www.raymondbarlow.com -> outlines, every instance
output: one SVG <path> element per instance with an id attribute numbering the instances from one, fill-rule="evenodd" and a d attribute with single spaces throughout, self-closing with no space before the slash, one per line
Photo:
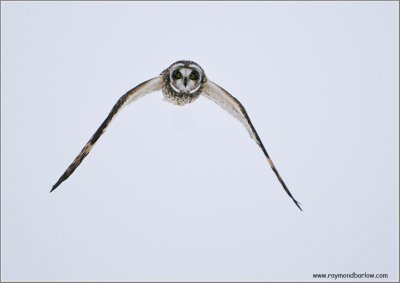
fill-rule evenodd
<path id="1" fill-rule="evenodd" d="M 379 274 L 365 273 L 367 272 L 362 273 L 358 273 L 352 272 L 354 273 L 343 274 L 339 273 L 333 274 L 324 273 L 318 274 L 313 274 L 313 278 L 322 279 L 336 279 L 334 280 L 341 279 L 383 279 L 388 278 L 388 274 Z"/>

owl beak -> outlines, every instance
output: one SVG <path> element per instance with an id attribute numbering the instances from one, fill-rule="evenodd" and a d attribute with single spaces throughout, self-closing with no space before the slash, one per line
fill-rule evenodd
<path id="1" fill-rule="evenodd" d="M 187 78 L 185 76 L 183 83 L 186 88 L 187 85 Z"/>

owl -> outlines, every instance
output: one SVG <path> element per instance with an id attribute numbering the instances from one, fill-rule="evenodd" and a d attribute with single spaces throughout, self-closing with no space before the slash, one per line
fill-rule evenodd
<path id="1" fill-rule="evenodd" d="M 240 102 L 223 88 L 209 80 L 201 66 L 193 61 L 182 60 L 174 63 L 167 68 L 158 76 L 142 83 L 125 93 L 114 105 L 109 114 L 78 155 L 54 185 L 50 192 L 54 190 L 72 174 L 91 150 L 97 141 L 107 128 L 110 123 L 123 107 L 136 100 L 150 93 L 161 90 L 166 101 L 181 106 L 193 102 L 201 95 L 213 101 L 241 122 L 258 145 L 263 152 L 269 164 L 283 188 L 299 209 L 302 210 L 299 203 L 292 195 L 276 168 L 262 142 L 245 109 Z"/>

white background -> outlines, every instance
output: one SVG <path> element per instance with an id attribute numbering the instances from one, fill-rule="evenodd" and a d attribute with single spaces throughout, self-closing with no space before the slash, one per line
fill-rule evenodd
<path id="1" fill-rule="evenodd" d="M 399 141 L 398 2 L 277 2 L 164 3 L 119 2 L 53 3 L 1 2 L 1 21 L 1 258 L 2 280 L 173 280 L 243 280 L 312 280 L 312 273 L 387 273 L 390 280 L 398 280 L 398 171 Z M 182 59 L 194 60 L 201 65 L 210 79 L 227 89 L 244 104 L 267 149 L 293 194 L 302 204 L 304 212 L 300 212 L 283 190 L 258 147 L 240 123 L 209 100 L 201 98 L 183 108 L 163 102 L 160 91 L 126 107 L 117 117 L 76 172 L 51 195 L 49 190 L 101 123 L 119 97 L 134 86 L 157 75 L 172 63 Z"/>

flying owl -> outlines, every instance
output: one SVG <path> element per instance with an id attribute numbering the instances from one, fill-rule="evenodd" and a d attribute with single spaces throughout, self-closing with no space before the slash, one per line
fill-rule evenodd
<path id="1" fill-rule="evenodd" d="M 128 104 L 150 93 L 161 90 L 166 100 L 171 103 L 182 106 L 192 102 L 202 95 L 215 102 L 224 109 L 241 122 L 261 149 L 273 171 L 286 192 L 300 210 L 302 210 L 298 201 L 295 200 L 276 168 L 265 148 L 246 111 L 242 104 L 234 97 L 224 89 L 209 80 L 201 66 L 194 62 L 183 60 L 174 63 L 166 69 L 158 76 L 142 83 L 125 93 L 116 103 L 109 114 L 78 155 L 52 188 L 50 192 L 54 190 L 71 175 L 89 153 L 97 141 L 104 132 L 110 123 L 122 108 Z"/>

